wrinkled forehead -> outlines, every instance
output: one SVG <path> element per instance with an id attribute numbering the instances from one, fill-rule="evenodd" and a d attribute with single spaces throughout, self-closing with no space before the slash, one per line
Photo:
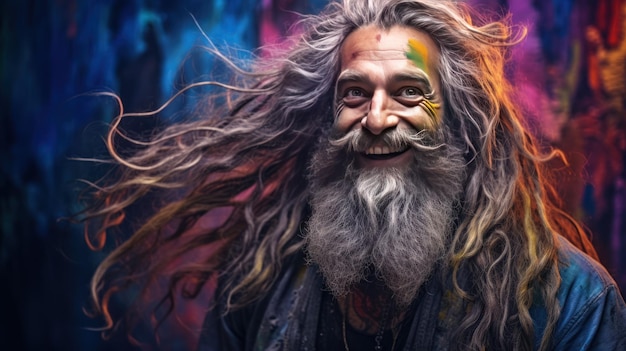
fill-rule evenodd
<path id="1" fill-rule="evenodd" d="M 354 50 L 350 52 L 342 52 L 347 57 L 342 57 L 342 64 L 350 60 L 364 60 L 375 61 L 398 60 L 407 60 L 406 50 L 399 50 L 389 49 L 387 50 Z"/>
<path id="2" fill-rule="evenodd" d="M 429 71 L 436 70 L 438 65 L 439 49 L 430 36 L 424 32 L 409 27 L 399 26 L 395 26 L 388 29 L 384 29 L 371 25 L 356 30 L 347 36 L 341 48 L 341 62 L 342 70 L 347 65 L 357 60 L 382 61 L 399 61 L 403 60 L 412 62 L 419 68 L 425 71 Z"/>

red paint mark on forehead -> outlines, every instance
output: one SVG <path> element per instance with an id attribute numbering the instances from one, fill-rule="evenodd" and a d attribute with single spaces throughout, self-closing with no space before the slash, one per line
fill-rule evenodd
<path id="1" fill-rule="evenodd" d="M 379 42 L 381 41 L 381 34 L 377 34 L 376 37 L 376 41 Z"/>

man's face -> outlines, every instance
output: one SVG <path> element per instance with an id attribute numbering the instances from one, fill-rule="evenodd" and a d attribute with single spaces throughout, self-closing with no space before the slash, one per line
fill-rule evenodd
<path id="1" fill-rule="evenodd" d="M 336 97 L 337 109 L 335 125 L 338 131 L 345 133 L 357 129 L 362 129 L 364 133 L 378 136 L 396 128 L 409 130 L 414 133 L 423 129 L 434 130 L 440 125 L 443 115 L 440 94 L 440 80 L 438 72 L 439 50 L 433 41 L 427 34 L 408 27 L 395 26 L 386 31 L 375 26 L 368 26 L 356 30 L 347 37 L 341 49 L 341 70 L 336 87 Z M 386 145 L 381 139 L 357 153 L 358 166 L 365 168 L 397 166 L 405 166 L 413 160 L 408 147 Z"/>
<path id="2" fill-rule="evenodd" d="M 418 31 L 398 26 L 385 31 L 369 25 L 357 30 L 348 36 L 342 48 L 341 69 L 337 84 L 335 128 L 327 139 L 321 140 L 311 160 L 311 212 L 305 240 L 309 258 L 319 267 L 328 288 L 337 296 L 344 294 L 361 281 L 368 281 L 372 274 L 384 281 L 399 305 L 406 306 L 413 300 L 418 289 L 445 255 L 457 213 L 455 207 L 462 192 L 465 167 L 463 151 L 452 143 L 452 136 L 443 121 L 438 70 L 439 51 L 428 36 Z"/>

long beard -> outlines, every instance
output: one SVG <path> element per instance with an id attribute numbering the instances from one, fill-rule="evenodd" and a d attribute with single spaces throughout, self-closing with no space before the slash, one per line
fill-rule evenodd
<path id="1" fill-rule="evenodd" d="M 397 143 L 409 145 L 415 158 L 408 167 L 361 169 L 355 165 L 354 154 L 363 150 L 376 141 L 377 137 L 358 130 L 340 138 L 332 138 L 321 146 L 314 156 L 311 168 L 312 215 L 309 221 L 305 240 L 309 259 L 319 266 L 328 287 L 335 296 L 343 296 L 356 284 L 374 274 L 393 292 L 395 301 L 400 306 L 410 304 L 423 282 L 428 278 L 439 261 L 444 257 L 458 209 L 457 208 L 464 178 L 465 163 L 461 151 L 444 143 L 444 134 L 431 134 L 423 131 L 415 134 L 394 130 L 382 136 L 387 144 Z"/>

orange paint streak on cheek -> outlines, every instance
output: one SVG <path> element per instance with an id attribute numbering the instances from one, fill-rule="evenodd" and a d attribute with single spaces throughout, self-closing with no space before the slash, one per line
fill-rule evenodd
<path id="1" fill-rule="evenodd" d="M 438 111 L 440 107 L 440 104 L 431 102 L 431 101 L 426 99 L 421 103 L 422 107 L 427 113 L 436 126 L 440 123 L 440 119 Z"/>

